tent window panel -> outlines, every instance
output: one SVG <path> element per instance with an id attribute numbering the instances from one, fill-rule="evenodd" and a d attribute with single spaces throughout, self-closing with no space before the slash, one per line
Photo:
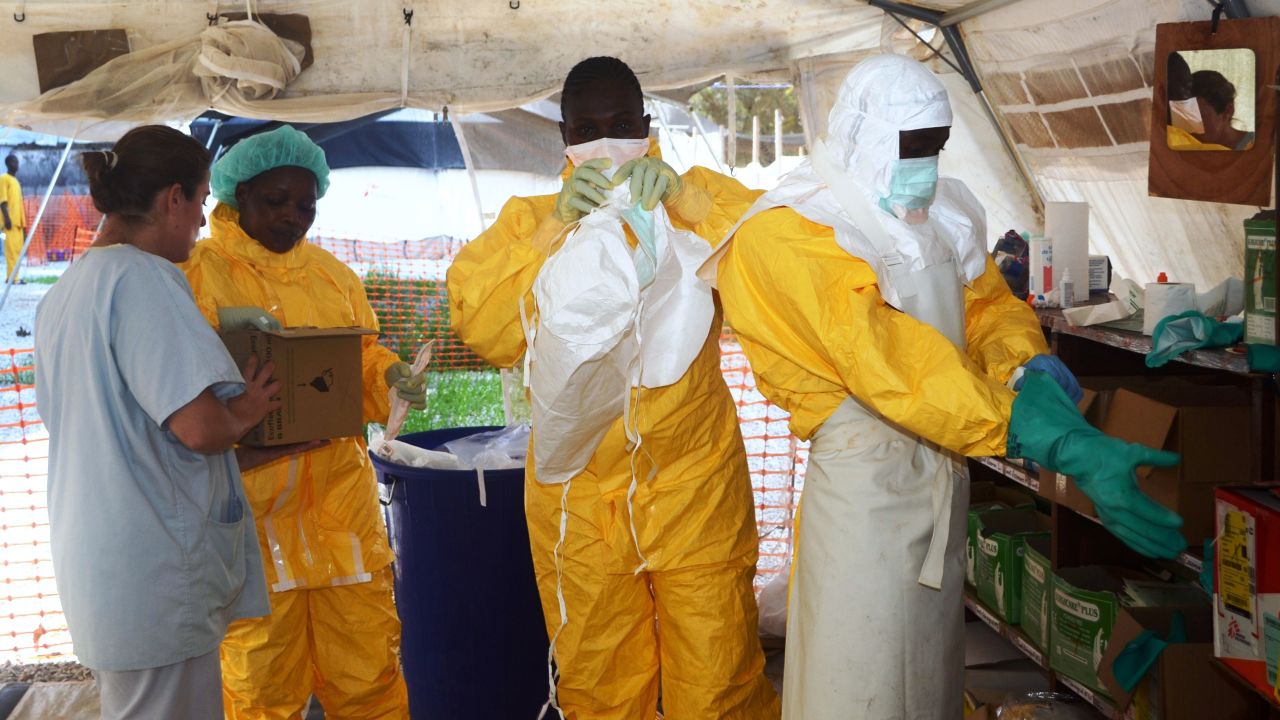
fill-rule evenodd
<path id="1" fill-rule="evenodd" d="M 1082 107 L 1077 109 L 1046 113 L 1043 116 L 1060 147 L 1069 149 L 1112 146 L 1112 142 L 1095 107 Z"/>
<path id="2" fill-rule="evenodd" d="M 984 84 L 994 104 L 1005 106 L 1024 105 L 1030 102 L 1020 73 L 994 73 L 984 78 Z"/>
<path id="3" fill-rule="evenodd" d="M 1097 96 L 1116 94 L 1145 87 L 1144 80 L 1138 68 L 1129 56 L 1098 64 L 1079 66 L 1080 73 L 1083 77 L 1091 94 Z"/>
<path id="4" fill-rule="evenodd" d="M 1101 105 L 1097 108 L 1116 143 L 1121 144 L 1148 142 L 1150 129 L 1152 102 L 1146 98 L 1134 101 Z"/>
<path id="5" fill-rule="evenodd" d="M 122 29 L 105 29 L 42 33 L 33 36 L 33 43 L 39 87 L 42 94 L 52 89 L 66 85 L 81 79 L 97 68 L 115 58 L 129 53 L 130 49 L 126 32 Z"/>
<path id="6" fill-rule="evenodd" d="M 1036 105 L 1049 105 L 1089 96 L 1087 91 L 1074 67 L 1068 66 L 1063 68 L 1026 72 L 1026 85 Z"/>
<path id="7" fill-rule="evenodd" d="M 1015 141 L 1019 144 L 1034 148 L 1054 148 L 1055 144 L 1042 118 L 1038 113 L 1009 113 L 1004 115 L 1008 122 Z"/>

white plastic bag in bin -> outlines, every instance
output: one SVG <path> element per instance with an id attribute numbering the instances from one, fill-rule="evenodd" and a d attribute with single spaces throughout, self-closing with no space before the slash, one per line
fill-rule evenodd
<path id="1" fill-rule="evenodd" d="M 521 468 L 525 467 L 530 433 L 529 425 L 517 424 L 497 430 L 482 432 L 445 443 L 442 448 L 456 458 L 459 469 L 499 470 Z"/>

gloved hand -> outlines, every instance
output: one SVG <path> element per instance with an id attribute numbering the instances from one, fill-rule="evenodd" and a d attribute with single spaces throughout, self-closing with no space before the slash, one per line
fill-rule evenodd
<path id="1" fill-rule="evenodd" d="M 1178 514 L 1161 506 L 1138 489 L 1135 472 L 1139 466 L 1172 467 L 1179 463 L 1179 455 L 1113 438 L 1090 426 L 1059 385 L 1046 373 L 1033 371 L 1026 373 L 1022 387 L 1013 404 L 1006 452 L 1010 458 L 1029 458 L 1050 469 L 1073 476 L 1080 490 L 1094 502 L 1098 516 L 1106 528 L 1136 551 L 1150 557 L 1173 558 L 1187 546 L 1179 530 L 1183 522 Z"/>
<path id="2" fill-rule="evenodd" d="M 1146 630 L 1127 644 L 1113 662 L 1113 673 L 1121 686 L 1127 692 L 1132 692 L 1163 651 L 1171 644 L 1187 643 L 1187 636 L 1185 619 L 1181 611 L 1175 611 L 1172 616 L 1168 639 L 1162 638 L 1153 630 Z"/>
<path id="3" fill-rule="evenodd" d="M 619 168 L 613 179 L 613 187 L 619 186 L 630 177 L 630 193 L 633 204 L 638 202 L 644 210 L 652 211 L 660 201 L 664 202 L 676 195 L 683 189 L 683 181 L 673 168 L 659 158 L 653 157 L 646 157 L 628 161 Z"/>
<path id="4" fill-rule="evenodd" d="M 408 403 L 413 409 L 422 410 L 426 408 L 426 378 L 425 373 L 414 375 L 411 367 L 407 362 L 399 361 L 392 365 L 385 371 L 384 378 L 388 387 L 396 390 L 399 397 Z"/>
<path id="5" fill-rule="evenodd" d="M 1022 367 L 1027 372 L 1036 371 L 1049 374 L 1058 384 L 1072 401 L 1078 404 L 1083 397 L 1083 392 L 1075 376 L 1057 356 L 1042 354 L 1034 357 Z M 1025 378 L 1025 374 L 1014 384 L 1014 391 L 1020 391 Z"/>
<path id="6" fill-rule="evenodd" d="M 240 306 L 236 307 L 219 307 L 217 312 L 220 329 L 224 331 L 251 330 L 272 331 L 281 329 L 281 325 L 272 315 L 262 308 L 250 306 Z"/>
<path id="7" fill-rule="evenodd" d="M 564 224 L 573 223 L 607 201 L 604 191 L 611 189 L 614 185 L 599 171 L 611 167 L 612 161 L 607 158 L 596 158 L 585 162 L 576 167 L 564 184 L 555 204 L 553 215 Z"/>

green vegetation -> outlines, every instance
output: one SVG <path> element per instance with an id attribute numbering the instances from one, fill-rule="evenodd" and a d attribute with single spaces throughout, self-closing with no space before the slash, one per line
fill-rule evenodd
<path id="1" fill-rule="evenodd" d="M 411 411 L 402 429 L 402 434 L 442 428 L 495 425 L 505 425 L 502 401 L 501 382 L 498 370 L 428 372 L 428 409 L 424 412 Z"/>
<path id="2" fill-rule="evenodd" d="M 738 141 L 738 165 L 746 165 L 750 160 L 751 147 L 752 117 L 759 116 L 762 139 L 760 163 L 766 166 L 774 161 L 773 135 L 775 109 L 781 112 L 783 133 L 790 134 L 802 132 L 797 99 L 791 87 L 736 88 L 736 132 L 741 134 Z M 697 113 L 709 118 L 723 127 L 728 125 L 728 91 L 718 82 L 694 94 L 690 100 L 690 106 Z"/>

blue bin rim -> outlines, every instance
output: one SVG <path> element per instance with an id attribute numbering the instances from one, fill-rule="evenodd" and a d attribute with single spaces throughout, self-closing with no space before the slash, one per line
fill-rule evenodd
<path id="1" fill-rule="evenodd" d="M 477 476 L 476 470 L 445 470 L 429 468 L 418 468 L 391 463 L 369 450 L 368 455 L 377 472 L 378 483 L 391 484 L 395 478 L 404 479 L 469 480 L 474 481 Z M 428 450 L 438 450 L 446 443 L 456 439 L 479 433 L 503 429 L 504 426 L 470 426 L 468 427 L 446 428 L 399 435 L 396 439 Z M 486 477 L 500 478 L 510 474 L 524 475 L 524 468 L 486 471 Z"/>

